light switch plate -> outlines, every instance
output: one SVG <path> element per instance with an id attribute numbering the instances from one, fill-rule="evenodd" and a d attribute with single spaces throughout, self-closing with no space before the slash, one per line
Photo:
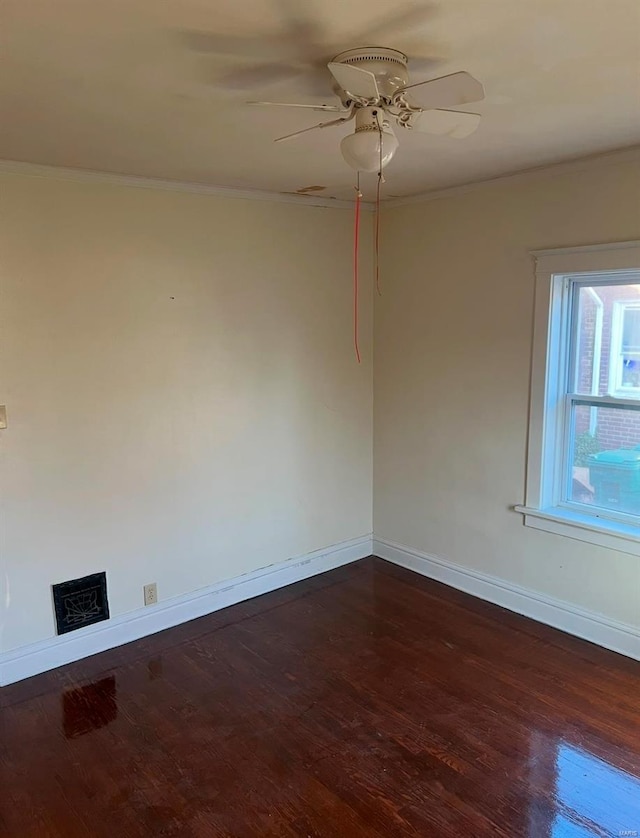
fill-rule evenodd
<path id="1" fill-rule="evenodd" d="M 7 420 L 6 405 L 0 405 L 0 429 L 7 429 Z"/>

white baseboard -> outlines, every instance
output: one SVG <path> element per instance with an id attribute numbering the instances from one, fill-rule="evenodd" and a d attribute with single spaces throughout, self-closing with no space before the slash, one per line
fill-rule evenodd
<path id="1" fill-rule="evenodd" d="M 48 639 L 0 654 L 0 687 L 130 642 L 363 558 L 371 554 L 467 593 L 632 658 L 640 661 L 640 632 L 637 628 L 579 608 L 571 604 L 455 564 L 394 542 L 366 535 L 258 570 L 158 604 L 152 608 L 139 609 L 76 632 Z"/>
<path id="2" fill-rule="evenodd" d="M 162 602 L 151 608 L 142 608 L 77 631 L 48 639 L 0 654 L 0 687 L 130 642 L 327 571 L 371 555 L 372 551 L 372 538 L 370 534 L 295 558 Z"/>
<path id="3" fill-rule="evenodd" d="M 374 555 L 427 577 L 558 629 L 634 659 L 640 661 L 640 629 L 630 625 L 611 620 L 602 615 L 582 609 L 564 601 L 510 583 L 502 579 L 475 571 L 394 542 L 374 537 L 373 546 Z"/>

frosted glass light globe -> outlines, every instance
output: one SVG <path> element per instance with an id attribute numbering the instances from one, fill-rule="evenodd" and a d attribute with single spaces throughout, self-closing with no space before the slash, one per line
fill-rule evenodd
<path id="1" fill-rule="evenodd" d="M 398 147 L 398 141 L 393 133 L 376 130 L 358 130 L 354 133 L 347 135 L 342 141 L 340 146 L 343 157 L 347 164 L 357 171 L 368 172 L 377 172 L 382 167 L 386 166 L 394 155 Z M 380 144 L 382 140 L 382 161 L 380 157 Z"/>

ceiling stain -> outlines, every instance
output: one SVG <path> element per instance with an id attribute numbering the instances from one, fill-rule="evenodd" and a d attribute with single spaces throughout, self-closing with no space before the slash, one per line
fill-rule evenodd
<path id="1" fill-rule="evenodd" d="M 303 192 L 299 191 L 281 191 L 277 194 L 286 195 L 292 195 L 298 197 L 313 197 L 313 194 L 307 192 Z M 337 200 L 336 196 L 332 195 L 323 196 L 323 200 Z"/>

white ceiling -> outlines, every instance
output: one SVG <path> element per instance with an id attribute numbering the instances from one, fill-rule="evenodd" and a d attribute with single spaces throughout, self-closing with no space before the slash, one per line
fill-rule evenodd
<path id="1" fill-rule="evenodd" d="M 304 81 L 324 84 L 318 73 L 243 90 L 225 90 L 219 80 L 228 73 L 268 61 L 295 58 L 311 20 L 319 26 L 313 34 L 324 42 L 314 59 L 320 64 L 340 48 L 362 46 L 359 34 L 396 9 L 407 24 L 376 38 L 378 45 L 396 47 L 412 56 L 440 58 L 439 63 L 422 62 L 412 81 L 465 69 L 484 82 L 487 99 L 475 107 L 485 117 L 477 133 L 464 141 L 417 134 L 400 134 L 401 149 L 386 171 L 388 196 L 406 196 L 640 143 L 640 3 L 636 0 L 438 0 L 421 16 L 422 3 L 386 0 L 3 0 L 0 10 L 0 158 L 250 189 L 291 192 L 310 185 L 328 186 L 323 194 L 344 197 L 354 175 L 338 153 L 343 128 L 322 130 L 290 143 L 273 145 L 272 138 L 322 120 L 322 113 L 249 106 L 244 101 L 254 98 L 332 103 L 328 70 L 325 96 L 310 95 Z M 235 37 L 223 42 L 236 56 L 196 50 L 199 32 Z M 287 37 L 293 17 L 298 18 L 299 37 Z"/>

